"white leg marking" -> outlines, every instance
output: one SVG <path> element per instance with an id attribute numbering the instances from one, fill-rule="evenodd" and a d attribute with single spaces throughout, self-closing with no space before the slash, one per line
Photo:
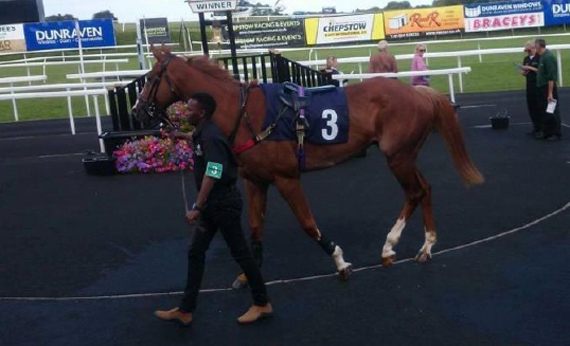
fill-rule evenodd
<path id="1" fill-rule="evenodd" d="M 384 245 L 382 253 L 382 257 L 385 258 L 395 255 L 395 252 L 393 251 L 393 247 L 398 244 L 402 232 L 406 225 L 404 219 L 398 219 L 396 223 L 391 230 L 387 236 L 386 242 Z"/>
<path id="2" fill-rule="evenodd" d="M 421 253 L 429 254 L 431 258 L 431 250 L 432 246 L 436 243 L 436 235 L 435 231 L 429 231 L 425 230 L 425 240 L 424 244 L 420 250 Z"/>
<path id="3" fill-rule="evenodd" d="M 341 271 L 345 269 L 351 265 L 351 263 L 345 261 L 343 257 L 343 252 L 341 248 L 337 245 L 334 252 L 333 252 L 332 256 L 335 262 L 338 271 Z"/>

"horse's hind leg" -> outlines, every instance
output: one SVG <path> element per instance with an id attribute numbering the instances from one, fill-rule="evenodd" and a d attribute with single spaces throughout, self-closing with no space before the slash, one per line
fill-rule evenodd
<path id="1" fill-rule="evenodd" d="M 382 265 L 386 267 L 390 266 L 394 262 L 396 253 L 393 249 L 399 242 L 402 232 L 409 220 L 415 209 L 425 196 L 426 192 L 419 179 L 414 157 L 400 160 L 396 157 L 389 158 L 388 163 L 390 168 L 405 192 L 405 203 L 396 223 L 392 228 L 388 235 L 382 251 Z"/>
<path id="2" fill-rule="evenodd" d="M 292 210 L 299 222 L 303 230 L 317 242 L 329 256 L 333 257 L 339 276 L 342 280 L 346 280 L 352 272 L 352 264 L 344 260 L 342 249 L 334 242 L 324 237 L 317 227 L 317 226 L 300 183 L 299 179 L 289 178 L 291 179 L 282 178 L 275 181 L 277 188 Z"/>
<path id="3" fill-rule="evenodd" d="M 425 240 L 424 244 L 416 256 L 415 261 L 423 263 L 431 260 L 431 249 L 436 241 L 436 233 L 432 207 L 431 192 L 431 186 L 418 170 L 416 173 L 423 189 L 426 193 L 421 202 L 425 235 Z"/>
<path id="4" fill-rule="evenodd" d="M 261 267 L 263 254 L 262 251 L 262 241 L 264 226 L 266 207 L 268 184 L 260 182 L 255 182 L 248 179 L 244 179 L 245 189 L 248 205 L 249 227 L 251 231 L 251 247 L 253 259 L 258 266 Z M 242 272 L 236 279 L 232 285 L 233 288 L 237 289 L 245 287 L 247 284 L 247 279 Z"/>

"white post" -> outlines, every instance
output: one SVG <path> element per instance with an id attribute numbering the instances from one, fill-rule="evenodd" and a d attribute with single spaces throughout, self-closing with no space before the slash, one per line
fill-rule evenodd
<path id="1" fill-rule="evenodd" d="M 14 96 L 13 96 L 12 101 L 14 113 L 15 121 L 19 121 L 18 113 L 17 109 L 16 100 Z M 15 95 L 14 94 L 13 87 L 13 83 L 10 83 L 10 88 L 12 89 L 11 91 L 11 95 Z"/>
<path id="2" fill-rule="evenodd" d="M 62 61 L 65 62 L 66 60 L 65 55 L 65 51 L 62 51 Z"/>
<path id="3" fill-rule="evenodd" d="M 429 58 L 426 57 L 426 66 L 430 67 L 429 66 Z M 428 48 L 427 44 L 424 44 L 425 50 L 426 48 L 426 53 L 428 53 Z"/>
<path id="4" fill-rule="evenodd" d="M 463 87 L 462 74 L 460 73 L 458 73 L 459 83 L 460 88 L 460 92 L 463 93 Z M 461 68 L 462 66 L 461 61 L 461 57 L 459 56 L 457 57 L 458 61 L 458 68 Z"/>
<path id="5" fill-rule="evenodd" d="M 452 103 L 455 103 L 454 87 L 453 82 L 453 75 L 451 74 L 448 75 L 449 85 L 449 90 L 450 98 Z"/>
<path id="6" fill-rule="evenodd" d="M 362 74 L 363 74 L 363 71 L 362 64 L 363 63 L 359 62 L 359 73 Z M 360 81 L 362 82 L 363 80 L 361 77 Z"/>
<path id="7" fill-rule="evenodd" d="M 102 133 L 102 128 L 100 115 L 97 95 L 93 95 L 93 101 L 95 109 L 96 121 L 97 131 L 99 137 Z M 104 143 L 103 139 L 99 138 L 100 148 L 101 153 L 105 153 L 105 150 Z M 113 154 L 111 153 L 110 153 L 108 154 Z"/>
<path id="8" fill-rule="evenodd" d="M 146 28 L 146 21 L 145 16 L 143 16 L 143 20 L 144 28 L 142 29 L 144 34 L 145 40 L 146 41 L 145 43 L 147 50 L 147 55 L 150 55 L 151 51 L 150 50 L 150 43 L 148 39 L 148 34 Z M 147 61 L 149 66 L 153 66 L 150 57 L 147 57 Z M 144 48 L 143 51 L 144 53 Z"/>
<path id="9" fill-rule="evenodd" d="M 67 96 L 68 110 L 69 118 L 70 122 L 70 126 L 72 135 L 75 135 L 76 133 L 72 107 L 71 96 Z M 66 88 L 66 90 L 69 94 L 70 91 L 70 88 Z"/>
<path id="10" fill-rule="evenodd" d="M 315 50 L 315 59 L 317 62 L 318 58 L 318 50 Z M 318 68 L 316 68 L 318 71 L 319 67 L 318 64 L 316 67 Z"/>
<path id="11" fill-rule="evenodd" d="M 557 56 L 558 72 L 559 86 L 562 87 L 563 85 L 563 81 L 562 66 L 561 51 L 559 50 L 557 50 Z"/>
<path id="12" fill-rule="evenodd" d="M 313 53 L 313 49 L 312 47 L 309 51 L 308 61 L 309 60 L 310 62 L 312 54 Z"/>
<path id="13" fill-rule="evenodd" d="M 479 54 L 479 62 L 482 63 L 482 56 L 483 55 Z M 481 49 L 480 42 L 478 42 L 478 50 L 480 51 Z"/>
<path id="14" fill-rule="evenodd" d="M 77 36 L 78 43 L 78 47 L 80 62 L 80 66 L 81 74 L 85 74 L 85 67 L 83 57 L 82 38 L 80 29 L 79 24 L 77 20 L 75 20 L 75 28 Z M 87 112 L 87 116 L 91 116 L 89 101 L 89 99 L 87 95 L 85 95 L 85 100 Z M 81 83 L 85 83 L 82 77 L 80 80 Z M 84 87 L 84 91 L 88 91 L 86 87 Z"/>
<path id="15" fill-rule="evenodd" d="M 24 63 L 26 66 L 28 62 L 28 60 L 26 54 L 26 53 L 23 54 L 24 58 Z M 27 65 L 26 69 L 27 69 L 27 76 L 29 77 L 31 76 L 30 69 Z M 28 81 L 30 87 L 32 84 L 32 82 L 30 81 Z"/>
<path id="16" fill-rule="evenodd" d="M 110 107 L 109 103 L 108 94 L 106 95 L 104 95 L 105 105 L 106 115 L 110 115 Z"/>

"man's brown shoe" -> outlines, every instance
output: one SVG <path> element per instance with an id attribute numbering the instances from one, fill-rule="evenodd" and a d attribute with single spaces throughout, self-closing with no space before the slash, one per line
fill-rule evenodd
<path id="1" fill-rule="evenodd" d="M 259 306 L 253 305 L 245 314 L 241 316 L 237 319 L 238 323 L 243 324 L 248 324 L 270 317 L 273 313 L 273 307 L 269 303 L 264 306 Z"/>
<path id="2" fill-rule="evenodd" d="M 175 308 L 168 311 L 155 311 L 154 315 L 160 319 L 164 321 L 170 322 L 174 322 L 179 324 L 182 326 L 190 326 L 193 320 L 192 313 L 188 313 L 182 312 L 179 308 Z"/>

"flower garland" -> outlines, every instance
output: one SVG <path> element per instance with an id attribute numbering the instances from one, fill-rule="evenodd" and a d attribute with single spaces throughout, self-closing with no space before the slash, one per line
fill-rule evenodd
<path id="1" fill-rule="evenodd" d="M 167 133 L 161 130 L 161 137 L 147 136 L 143 139 L 127 141 L 119 148 L 112 153 L 116 160 L 116 168 L 118 172 L 125 173 L 137 172 L 142 173 L 159 173 L 175 171 L 193 170 L 193 153 L 191 143 L 185 140 L 172 140 Z M 178 102 L 167 109 L 167 115 L 174 126 L 178 128 L 180 132 L 190 132 L 193 128 L 188 122 L 185 115 L 187 108 L 186 104 L 182 102 Z"/>

